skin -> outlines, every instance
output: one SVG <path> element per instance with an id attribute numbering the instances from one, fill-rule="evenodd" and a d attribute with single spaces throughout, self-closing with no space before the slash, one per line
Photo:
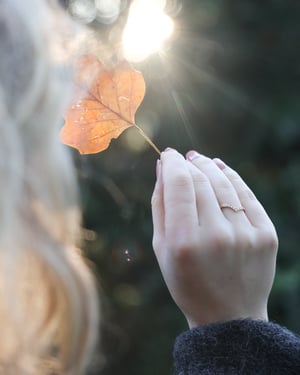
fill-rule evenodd
<path id="1" fill-rule="evenodd" d="M 152 198 L 152 210 L 154 227 L 153 246 L 159 265 L 168 288 L 174 300 L 185 316 L 190 328 L 214 322 L 246 318 L 268 320 L 267 304 L 274 278 L 278 241 L 275 229 L 264 209 L 255 196 L 238 174 L 219 159 L 211 159 L 193 151 L 188 152 L 185 158 L 175 150 L 168 149 L 162 153 L 157 165 L 157 179 Z M 245 211 L 234 212 L 231 208 L 219 208 L 224 203 L 237 207 L 244 207 Z"/>

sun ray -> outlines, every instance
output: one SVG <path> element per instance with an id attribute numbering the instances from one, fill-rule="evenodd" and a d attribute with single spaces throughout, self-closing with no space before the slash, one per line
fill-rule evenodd
<path id="1" fill-rule="evenodd" d="M 179 95 L 175 90 L 171 90 L 171 95 L 175 104 L 176 108 L 184 126 L 185 130 L 193 148 L 198 149 L 199 147 L 199 142 L 196 141 L 196 138 L 193 130 L 193 126 L 191 123 L 182 103 L 181 99 Z"/>

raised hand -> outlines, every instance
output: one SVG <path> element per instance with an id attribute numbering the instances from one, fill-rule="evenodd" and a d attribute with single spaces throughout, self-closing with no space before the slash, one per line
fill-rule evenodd
<path id="1" fill-rule="evenodd" d="M 265 211 L 252 192 L 237 173 L 218 159 L 213 160 L 193 151 L 188 152 L 186 159 L 175 150 L 170 149 L 162 153 L 157 169 L 157 180 L 152 199 L 153 222 L 154 226 L 153 247 L 165 281 L 175 302 L 185 315 L 190 327 L 206 324 L 212 322 L 246 318 L 268 320 L 267 303 L 274 277 L 278 242 L 276 232 L 272 223 Z"/>

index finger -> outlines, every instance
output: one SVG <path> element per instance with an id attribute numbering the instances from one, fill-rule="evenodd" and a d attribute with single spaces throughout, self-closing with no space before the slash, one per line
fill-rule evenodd
<path id="1" fill-rule="evenodd" d="M 175 150 L 169 150 L 161 153 L 164 204 L 165 220 L 165 230 L 173 232 L 181 229 L 183 222 L 185 228 L 193 227 L 198 224 L 198 217 L 195 192 L 192 177 L 185 158 Z"/>

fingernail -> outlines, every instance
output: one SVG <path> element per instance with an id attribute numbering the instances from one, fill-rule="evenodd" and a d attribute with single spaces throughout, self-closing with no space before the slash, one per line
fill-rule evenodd
<path id="1" fill-rule="evenodd" d="M 200 155 L 202 154 L 197 153 L 199 152 L 193 151 L 189 151 L 186 156 L 188 160 L 192 161 L 197 158 L 202 156 Z"/>
<path id="2" fill-rule="evenodd" d="M 156 163 L 156 178 L 159 179 L 161 172 L 161 162 L 159 158 Z"/>
<path id="3" fill-rule="evenodd" d="M 222 170 L 226 168 L 226 164 L 220 159 L 218 158 L 214 158 L 213 160 L 218 167 Z"/>
<path id="4" fill-rule="evenodd" d="M 168 147 L 164 150 L 164 152 L 173 151 L 177 151 L 175 149 Z"/>

